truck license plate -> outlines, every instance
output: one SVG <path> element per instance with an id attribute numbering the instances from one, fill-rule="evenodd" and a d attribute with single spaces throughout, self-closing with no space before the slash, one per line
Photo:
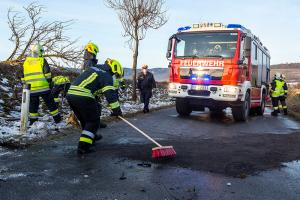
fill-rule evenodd
<path id="1" fill-rule="evenodd" d="M 192 85 L 191 89 L 194 90 L 208 90 L 208 86 L 200 85 Z"/>

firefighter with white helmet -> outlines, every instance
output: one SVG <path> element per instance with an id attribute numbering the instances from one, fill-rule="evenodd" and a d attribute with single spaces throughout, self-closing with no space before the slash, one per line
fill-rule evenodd
<path id="1" fill-rule="evenodd" d="M 76 116 L 80 122 L 82 128 L 82 132 L 79 140 L 78 147 L 78 154 L 83 154 L 91 152 L 91 148 L 96 141 L 102 138 L 101 134 L 96 134 L 100 125 L 100 114 L 101 106 L 96 99 L 96 94 L 100 93 L 104 94 L 109 104 L 109 106 L 112 110 L 112 116 L 117 116 L 122 115 L 119 102 L 113 86 L 113 81 L 112 76 L 116 75 L 120 77 L 123 70 L 121 65 L 117 60 L 112 60 L 102 65 L 96 65 L 91 67 L 87 69 L 82 73 L 72 82 L 69 90 L 66 97 L 68 101 L 70 106 L 74 112 Z"/>
<path id="2" fill-rule="evenodd" d="M 271 84 L 271 96 L 273 108 L 274 109 L 272 113 L 270 113 L 274 116 L 277 116 L 279 112 L 279 101 L 281 102 L 284 112 L 285 115 L 287 115 L 287 108 L 285 100 L 286 99 L 288 90 L 286 82 L 282 79 L 282 75 L 278 72 L 276 73 L 275 74 L 273 80 Z"/>
<path id="3" fill-rule="evenodd" d="M 51 73 L 49 65 L 47 61 L 43 56 L 44 54 L 44 50 L 43 46 L 38 43 L 30 46 L 30 52 L 29 56 L 25 60 L 23 66 L 23 75 L 22 82 L 30 85 L 30 99 L 29 112 L 30 124 L 32 124 L 38 120 L 38 116 L 39 102 L 40 97 L 42 97 L 52 116 L 55 122 L 58 123 L 61 121 L 61 116 L 57 107 L 54 101 L 54 99 L 51 93 L 50 87 L 52 80 Z"/>
<path id="4" fill-rule="evenodd" d="M 286 100 L 288 92 L 288 88 L 285 79 L 286 81 L 286 76 L 283 74 L 281 74 L 281 81 L 283 85 L 282 89 L 281 90 L 280 97 L 279 95 L 279 100 L 281 104 L 279 107 L 280 108 L 282 107 L 284 114 L 285 115 L 287 115 L 288 111 L 287 112 L 287 107 Z"/>

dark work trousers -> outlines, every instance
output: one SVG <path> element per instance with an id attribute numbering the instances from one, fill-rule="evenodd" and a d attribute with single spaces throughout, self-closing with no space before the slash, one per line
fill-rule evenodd
<path id="1" fill-rule="evenodd" d="M 71 108 L 76 116 L 80 122 L 82 129 L 90 132 L 96 135 L 98 129 L 100 124 L 100 108 L 101 108 L 99 104 L 95 99 L 88 97 L 72 95 L 67 94 L 66 98 Z"/>
<path id="2" fill-rule="evenodd" d="M 285 99 L 287 99 L 283 96 L 281 96 L 280 95 L 279 100 L 281 104 L 283 109 L 287 107 Z"/>
<path id="3" fill-rule="evenodd" d="M 64 83 L 66 84 L 54 85 L 51 91 L 52 94 L 55 100 L 58 100 L 60 92 L 61 94 L 62 92 L 62 96 L 65 97 L 69 88 L 70 88 L 70 83 Z M 57 106 L 59 106 L 59 101 L 55 101 Z"/>
<path id="4" fill-rule="evenodd" d="M 144 110 L 148 110 L 147 111 L 149 110 L 149 105 L 150 99 L 152 96 L 152 91 L 150 90 L 141 90 L 140 97 L 142 103 L 144 103 Z"/>
<path id="5" fill-rule="evenodd" d="M 278 112 L 279 101 L 279 97 L 271 97 L 272 101 L 272 104 L 274 111 Z"/>
<path id="6" fill-rule="evenodd" d="M 279 100 L 282 106 L 284 114 L 287 115 L 287 111 L 288 113 L 287 109 L 286 98 L 285 96 L 281 96 L 280 95 Z"/>
<path id="7" fill-rule="evenodd" d="M 40 101 L 40 97 L 42 98 L 45 103 L 47 107 L 50 112 L 54 112 L 54 114 L 52 114 L 54 121 L 57 123 L 61 121 L 61 117 L 59 111 L 55 112 L 58 108 L 55 103 L 54 100 L 54 99 L 50 91 L 49 91 L 45 93 L 40 94 L 42 95 L 35 94 L 31 94 L 30 97 L 30 101 L 29 110 L 30 114 L 34 114 L 32 115 L 38 114 L 39 105 Z M 30 119 L 30 124 L 31 124 L 36 121 L 37 121 L 37 116 L 31 116 Z"/>

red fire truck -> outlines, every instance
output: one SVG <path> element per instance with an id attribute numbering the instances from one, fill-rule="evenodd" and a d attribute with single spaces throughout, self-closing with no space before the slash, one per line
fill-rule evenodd
<path id="1" fill-rule="evenodd" d="M 255 113 L 259 115 L 263 115 L 265 107 L 266 98 L 268 94 L 268 88 L 270 76 L 270 55 L 268 50 L 256 36 L 243 26 L 238 24 L 232 24 L 224 25 L 221 23 L 197 23 L 190 26 L 178 28 L 178 32 L 170 37 L 168 45 L 167 56 L 169 63 L 170 72 L 169 95 L 176 99 L 176 109 L 180 116 L 187 116 L 193 111 L 203 111 L 205 107 L 209 108 L 211 112 L 220 112 L 229 106 L 232 110 L 233 118 L 237 121 L 246 121 L 250 113 Z"/>

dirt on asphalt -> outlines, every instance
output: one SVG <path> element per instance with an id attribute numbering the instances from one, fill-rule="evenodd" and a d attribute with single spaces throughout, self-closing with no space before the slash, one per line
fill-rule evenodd
<path id="1" fill-rule="evenodd" d="M 157 162 L 164 162 L 164 165 L 177 166 L 195 170 L 206 171 L 222 174 L 228 176 L 242 178 L 258 173 L 258 172 L 281 167 L 282 163 L 300 159 L 300 133 L 293 133 L 284 135 L 278 134 L 243 134 L 231 137 L 223 137 L 211 139 L 195 139 L 191 140 L 185 139 L 179 140 L 164 140 L 163 145 L 173 145 L 177 153 L 176 157 L 172 160 L 165 161 L 163 160 Z M 113 156 L 124 157 L 134 160 L 141 160 L 147 162 L 154 162 L 151 158 L 151 148 L 154 147 L 150 144 L 140 145 L 115 145 L 101 144 L 101 143 L 96 146 L 97 153 L 109 154 Z"/>

